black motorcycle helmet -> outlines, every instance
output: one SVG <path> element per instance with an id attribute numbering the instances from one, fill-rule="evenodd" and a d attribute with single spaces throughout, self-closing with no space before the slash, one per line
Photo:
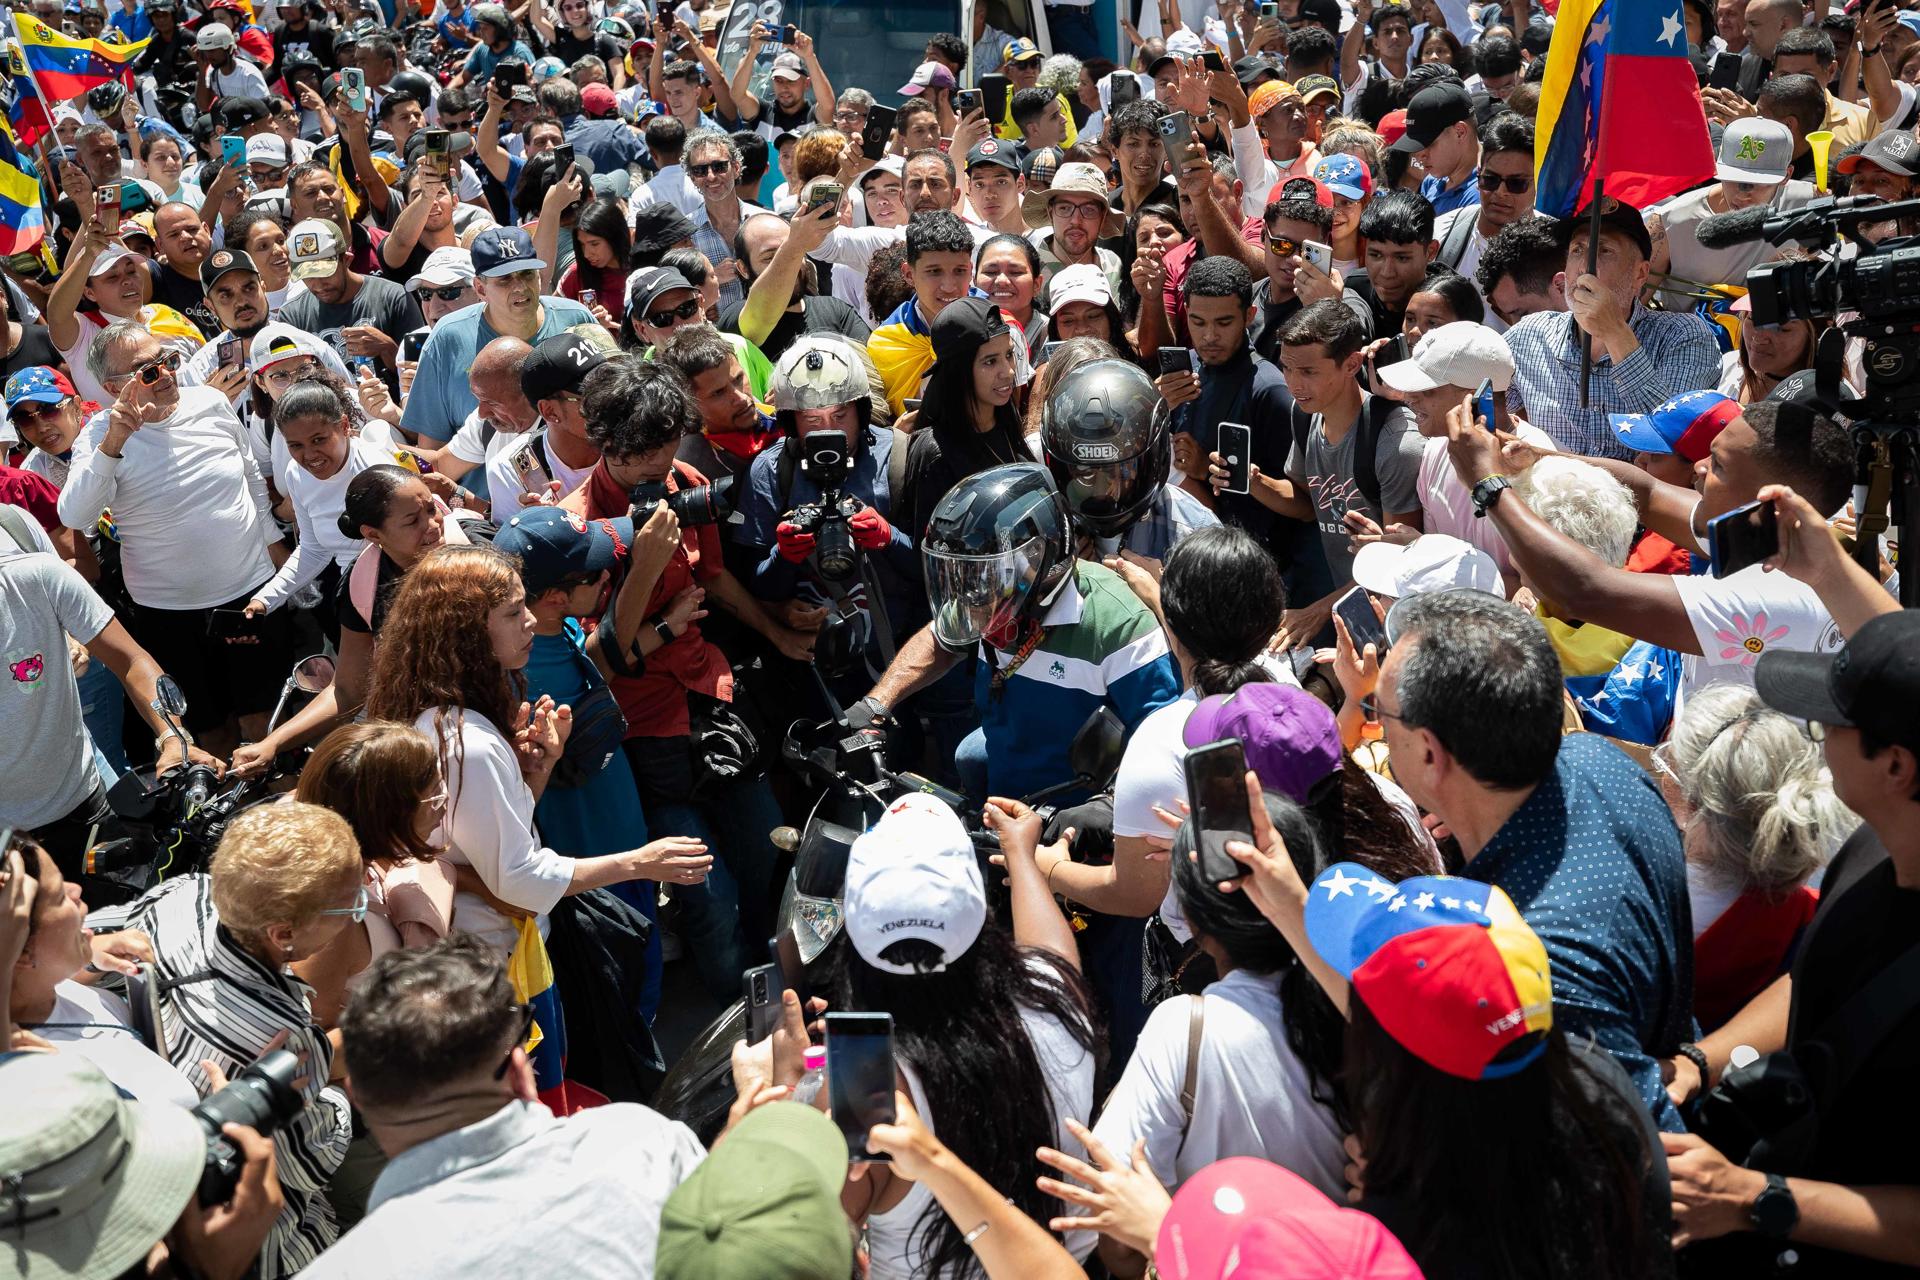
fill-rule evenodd
<path id="1" fill-rule="evenodd" d="M 1078 367 L 1051 389 L 1042 410 L 1041 437 L 1046 464 L 1066 504 L 1075 532 L 1099 538 L 1119 537 L 1143 514 L 1167 479 L 1170 466 L 1170 437 L 1162 400 L 1146 373 L 1133 363 L 1112 357 Z"/>
<path id="2" fill-rule="evenodd" d="M 1072 568 L 1071 531 L 1066 509 L 1046 469 L 1035 463 L 1015 463 L 982 470 L 957 483 L 935 506 L 920 547 L 935 639 L 950 650 L 963 651 L 982 640 L 1003 651 L 1017 647 L 1064 584 Z"/>
<path id="3" fill-rule="evenodd" d="M 127 97 L 127 91 L 124 85 L 116 80 L 93 86 L 87 93 L 88 104 L 94 114 L 104 120 L 112 120 L 121 112 Z"/>
<path id="4" fill-rule="evenodd" d="M 435 97 L 433 79 L 420 71 L 404 70 L 395 73 L 384 88 L 387 93 L 405 93 L 417 100 L 425 110 L 431 110 Z"/>

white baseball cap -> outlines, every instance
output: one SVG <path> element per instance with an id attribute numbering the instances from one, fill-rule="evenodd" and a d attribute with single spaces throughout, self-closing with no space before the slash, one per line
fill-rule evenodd
<path id="1" fill-rule="evenodd" d="M 1424 534 L 1410 544 L 1376 542 L 1363 547 L 1353 561 L 1353 581 L 1375 594 L 1400 599 L 1441 590 L 1464 588 L 1482 591 L 1504 598 L 1505 590 L 1497 565 L 1487 553 L 1461 539 L 1445 534 Z"/>
<path id="2" fill-rule="evenodd" d="M 942 970 L 969 950 L 985 924 L 987 907 L 979 863 L 963 824 L 950 808 L 926 794 L 910 793 L 894 801 L 876 825 L 854 842 L 848 861 L 845 882 L 845 928 L 855 950 L 868 964 L 887 972 L 911 976 L 923 970 L 884 959 L 881 953 L 901 938 L 933 942 L 942 955 L 933 971 Z"/>
<path id="3" fill-rule="evenodd" d="M 1503 337 L 1485 325 L 1469 321 L 1455 321 L 1426 332 L 1416 344 L 1409 360 L 1377 368 L 1378 375 L 1384 384 L 1401 392 L 1418 392 L 1450 387 L 1472 392 L 1484 381 L 1491 380 L 1494 391 L 1507 391 L 1516 371 L 1512 353 Z"/>
<path id="4" fill-rule="evenodd" d="M 246 140 L 245 157 L 248 164 L 260 163 L 273 167 L 283 167 L 289 164 L 289 154 L 285 139 L 270 133 L 261 133 Z"/>
<path id="5" fill-rule="evenodd" d="M 423 285 L 441 288 L 473 284 L 476 274 L 470 251 L 456 246 L 447 246 L 432 250 L 417 273 L 407 281 L 407 289 L 417 289 Z"/>
<path id="6" fill-rule="evenodd" d="M 1049 310 L 1056 312 L 1070 303 L 1089 302 L 1102 306 L 1112 303 L 1111 287 L 1105 271 L 1096 264 L 1073 264 L 1057 270 L 1048 287 Z"/>
<path id="7" fill-rule="evenodd" d="M 1776 185 L 1786 181 L 1791 171 L 1794 145 L 1791 132 L 1785 124 L 1757 116 L 1733 120 L 1725 127 L 1718 150 L 1715 176 L 1718 180 L 1753 184 Z"/>

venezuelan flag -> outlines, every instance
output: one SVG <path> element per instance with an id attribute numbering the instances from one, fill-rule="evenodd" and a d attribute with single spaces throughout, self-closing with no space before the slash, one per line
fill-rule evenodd
<path id="1" fill-rule="evenodd" d="M 29 148 L 36 146 L 41 139 L 54 133 L 46 107 L 29 78 L 24 57 L 18 44 L 10 39 L 6 44 L 9 84 L 9 98 L 7 115 L 19 144 Z"/>
<path id="2" fill-rule="evenodd" d="M 14 13 L 14 22 L 27 68 L 33 73 L 46 100 L 59 103 L 78 97 L 99 84 L 119 80 L 127 83 L 132 62 L 145 50 L 149 40 L 119 46 L 97 39 L 80 39 L 64 35 L 28 13 Z"/>
<path id="3" fill-rule="evenodd" d="M 46 227 L 40 183 L 26 169 L 17 149 L 11 129 L 0 121 L 0 258 L 32 251 L 46 240 Z"/>
<path id="4" fill-rule="evenodd" d="M 1572 215 L 1589 200 L 1595 178 L 1603 179 L 1606 195 L 1640 208 L 1713 178 L 1714 155 L 1689 58 L 1682 0 L 1562 0 L 1549 51 L 1536 120 L 1536 207 L 1541 213 L 1562 218 Z"/>

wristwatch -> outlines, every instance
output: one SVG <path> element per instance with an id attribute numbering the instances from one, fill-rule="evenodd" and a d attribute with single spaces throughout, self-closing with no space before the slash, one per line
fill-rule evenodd
<path id="1" fill-rule="evenodd" d="M 1473 486 L 1470 494 L 1476 518 L 1484 518 L 1493 505 L 1498 501 L 1500 494 L 1512 486 L 1508 476 L 1496 473 L 1483 479 Z"/>
<path id="2" fill-rule="evenodd" d="M 665 619 L 663 614 L 657 614 L 647 620 L 647 625 L 651 627 L 660 640 L 663 646 L 672 644 L 678 637 Z"/>
<path id="3" fill-rule="evenodd" d="M 1784 1176 L 1774 1173 L 1767 1173 L 1767 1186 L 1759 1194 L 1748 1212 L 1750 1223 L 1756 1231 L 1774 1239 L 1786 1239 L 1800 1219 L 1797 1204 Z"/>

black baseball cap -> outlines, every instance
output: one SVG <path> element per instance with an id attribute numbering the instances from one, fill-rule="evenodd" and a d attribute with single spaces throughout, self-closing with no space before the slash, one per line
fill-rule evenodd
<path id="1" fill-rule="evenodd" d="M 1427 149 L 1447 128 L 1459 123 L 1473 121 L 1474 115 L 1472 98 L 1460 83 L 1446 83 L 1425 88 L 1414 94 L 1406 109 L 1406 131 L 1390 147 L 1395 152 L 1414 153 Z"/>
<path id="2" fill-rule="evenodd" d="M 199 272 L 203 290 L 210 290 L 221 277 L 235 271 L 241 271 L 258 274 L 258 269 L 250 255 L 246 251 L 222 249 L 212 253 L 204 260 Z"/>
<path id="3" fill-rule="evenodd" d="M 634 253 L 662 253 L 683 242 L 692 240 L 697 228 L 675 205 L 664 201 L 656 201 L 638 206 L 632 216 L 631 249 Z"/>
<path id="4" fill-rule="evenodd" d="M 1250 55 L 1233 62 L 1232 70 L 1243 89 L 1250 90 L 1268 76 L 1278 79 L 1282 79 L 1279 67 L 1271 59 L 1258 55 Z"/>
<path id="5" fill-rule="evenodd" d="M 1014 144 L 993 138 L 987 138 L 975 145 L 966 154 L 965 172 L 969 172 L 981 165 L 995 165 L 1019 174 L 1021 170 L 1021 159 Z"/>
<path id="6" fill-rule="evenodd" d="M 1754 686 L 1766 705 L 1792 716 L 1833 726 L 1859 728 L 1880 741 L 1920 748 L 1920 720 L 1912 712 L 1920 702 L 1920 611 L 1904 610 L 1871 618 L 1837 653 L 1827 654 L 1767 648 L 1754 665 Z"/>
<path id="7" fill-rule="evenodd" d="M 271 118 L 267 103 L 260 98 L 241 96 L 224 98 L 216 108 L 214 113 L 218 121 L 227 129 L 234 129 L 261 122 Z"/>
<path id="8" fill-rule="evenodd" d="M 1609 196 L 1602 196 L 1601 229 L 1603 234 L 1610 230 L 1626 236 L 1636 244 L 1644 258 L 1651 258 L 1651 239 L 1644 222 L 1642 210 Z M 1557 242 L 1563 253 L 1567 250 L 1574 236 L 1591 225 L 1592 217 L 1590 203 L 1584 210 L 1570 217 L 1559 220 L 1553 227 Z"/>
<path id="9" fill-rule="evenodd" d="M 1311 23 L 1321 25 L 1338 38 L 1343 14 L 1337 0 L 1301 0 L 1295 27 Z"/>
<path id="10" fill-rule="evenodd" d="M 569 331 L 564 331 L 540 342 L 525 356 L 520 373 L 521 389 L 527 401 L 536 406 L 542 400 L 555 399 L 560 393 L 579 390 L 587 375 L 608 358 L 608 352 L 579 334 Z"/>

